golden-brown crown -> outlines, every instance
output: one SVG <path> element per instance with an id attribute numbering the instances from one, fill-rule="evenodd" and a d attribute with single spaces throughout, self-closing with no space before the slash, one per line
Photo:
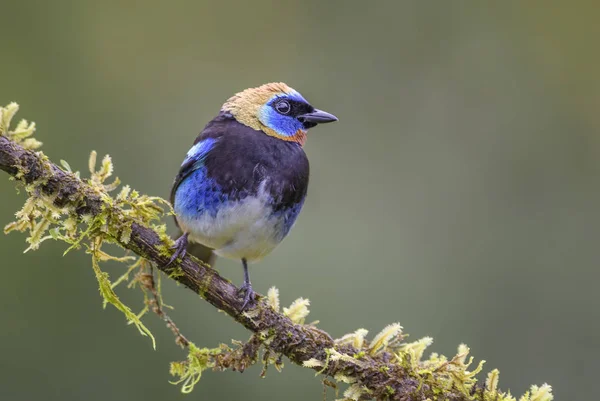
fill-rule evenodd
<path id="1" fill-rule="evenodd" d="M 283 94 L 291 94 L 297 92 L 283 82 L 277 83 L 268 83 L 258 87 L 245 89 L 245 90 L 235 94 L 224 103 L 222 110 L 230 112 L 239 122 L 258 130 L 262 130 L 264 126 L 259 119 L 259 114 L 260 108 L 268 102 L 273 96 Z"/>
<path id="2" fill-rule="evenodd" d="M 232 114 L 237 121 L 256 130 L 264 131 L 267 135 L 276 137 L 283 140 L 297 142 L 303 144 L 306 138 L 306 132 L 301 130 L 292 136 L 288 136 L 280 135 L 271 128 L 267 127 L 261 120 L 261 110 L 274 96 L 288 94 L 286 95 L 298 94 L 298 92 L 284 83 L 280 82 L 269 83 L 253 88 L 249 88 L 234 95 L 226 101 L 222 107 L 222 111 L 226 111 Z"/>

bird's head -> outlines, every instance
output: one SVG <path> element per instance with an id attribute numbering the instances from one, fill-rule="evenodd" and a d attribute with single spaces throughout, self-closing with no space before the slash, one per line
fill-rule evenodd
<path id="1" fill-rule="evenodd" d="M 326 112 L 316 109 L 306 101 L 300 93 L 283 83 L 270 83 L 254 88 L 250 88 L 238 93 L 229 99 L 222 107 L 222 111 L 231 113 L 237 121 L 254 129 L 262 131 L 269 135 L 285 141 L 297 142 L 303 145 L 306 139 L 307 130 L 321 123 L 337 121 L 335 116 Z"/>

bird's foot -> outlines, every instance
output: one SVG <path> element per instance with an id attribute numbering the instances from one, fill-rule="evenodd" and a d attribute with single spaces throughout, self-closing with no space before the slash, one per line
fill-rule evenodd
<path id="1" fill-rule="evenodd" d="M 243 299 L 244 301 L 241 310 L 245 311 L 247 306 L 252 305 L 250 304 L 254 301 L 256 297 L 256 293 L 254 291 L 250 282 L 245 282 L 238 290 L 238 296 L 239 296 L 243 295 Z"/>
<path id="2" fill-rule="evenodd" d="M 173 262 L 179 258 L 183 259 L 187 253 L 188 237 L 188 233 L 185 233 L 179 237 L 175 242 L 175 245 L 171 248 L 175 250 L 172 256 L 166 266 L 170 266 Z"/>

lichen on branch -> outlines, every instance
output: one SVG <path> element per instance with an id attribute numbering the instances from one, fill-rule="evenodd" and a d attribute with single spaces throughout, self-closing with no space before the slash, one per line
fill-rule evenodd
<path id="1" fill-rule="evenodd" d="M 142 322 L 143 315 L 150 310 L 158 315 L 173 333 L 178 344 L 187 349 L 188 355 L 184 361 L 171 363 L 171 372 L 183 392 L 191 392 L 206 369 L 243 371 L 248 367 L 259 362 L 263 365 L 261 376 L 265 375 L 269 366 L 282 369 L 284 357 L 321 375 L 324 388 L 333 388 L 338 398 L 340 387 L 344 387 L 342 400 L 446 400 L 517 401 L 510 393 L 501 391 L 498 386 L 499 370 L 489 372 L 485 381 L 476 379 L 483 369 L 484 360 L 475 365 L 467 345 L 460 345 L 456 354 L 450 358 L 434 353 L 425 359 L 425 351 L 434 341 L 428 337 L 409 342 L 399 323 L 390 324 L 369 340 L 367 329 L 360 329 L 335 339 L 317 327 L 318 322 L 304 323 L 309 314 L 309 301 L 301 297 L 280 312 L 279 292 L 273 287 L 266 296 L 259 296 L 256 306 L 242 313 L 235 286 L 208 266 L 189 255 L 167 267 L 172 251 L 173 240 L 168 236 L 162 220 L 173 212 L 170 205 L 162 199 L 141 194 L 127 186 L 120 188 L 119 179 L 107 183 L 114 170 L 111 158 L 105 155 L 97 169 L 97 155 L 92 151 L 89 163 L 89 178 L 84 178 L 64 161 L 59 166 L 51 162 L 39 149 L 41 143 L 33 138 L 35 124 L 23 120 L 11 130 L 11 122 L 19 107 L 13 103 L 0 109 L 0 168 L 8 173 L 24 189 L 28 196 L 22 209 L 16 213 L 16 220 L 5 227 L 5 232 L 18 231 L 28 233 L 26 251 L 38 249 L 45 240 L 64 241 L 68 246 L 67 251 L 84 248 L 91 256 L 91 262 L 104 303 L 113 305 L 144 335 L 154 337 Z M 155 275 L 155 268 L 169 278 L 177 281 L 232 317 L 252 333 L 248 342 L 234 341 L 230 347 L 224 344 L 211 348 L 198 347 L 184 336 L 167 314 L 160 290 L 161 274 Z M 136 314 L 118 298 L 116 289 L 122 282 L 143 291 L 145 307 Z M 518 400 L 523 401 L 549 401 L 553 399 L 550 385 L 533 386 Z M 109 260 L 128 265 L 122 276 L 113 282 L 99 264 Z M 105 244 L 116 244 L 128 252 L 123 256 L 110 255 L 101 247 Z"/>

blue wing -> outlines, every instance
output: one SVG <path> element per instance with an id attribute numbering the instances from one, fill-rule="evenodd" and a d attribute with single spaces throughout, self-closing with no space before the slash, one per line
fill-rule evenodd
<path id="1" fill-rule="evenodd" d="M 189 150 L 185 159 L 182 164 L 179 172 L 175 179 L 171 192 L 170 200 L 172 205 L 174 205 L 175 197 L 177 190 L 182 182 L 195 171 L 204 167 L 204 162 L 209 152 L 214 146 L 218 139 L 214 138 L 206 138 L 199 141 Z"/>

